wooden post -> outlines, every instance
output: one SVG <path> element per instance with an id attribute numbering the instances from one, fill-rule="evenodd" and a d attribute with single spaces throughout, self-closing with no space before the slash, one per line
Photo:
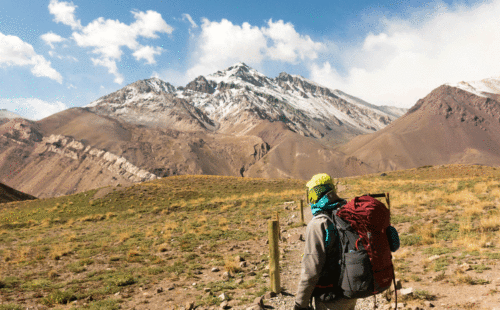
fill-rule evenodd
<path id="1" fill-rule="evenodd" d="M 301 198 L 300 203 L 300 220 L 302 224 L 305 224 L 304 215 L 304 202 Z"/>
<path id="2" fill-rule="evenodd" d="M 278 240 L 282 241 L 281 240 L 281 233 L 279 221 L 279 215 L 278 211 L 275 211 L 274 214 L 274 219 L 272 220 L 276 220 L 278 223 Z"/>
<path id="3" fill-rule="evenodd" d="M 269 261 L 270 283 L 270 288 L 272 292 L 277 293 L 281 292 L 280 280 L 279 259 L 279 249 L 278 245 L 279 235 L 279 226 L 278 221 L 274 220 L 268 221 L 269 229 L 268 233 L 269 237 L 269 254 L 270 252 Z"/>

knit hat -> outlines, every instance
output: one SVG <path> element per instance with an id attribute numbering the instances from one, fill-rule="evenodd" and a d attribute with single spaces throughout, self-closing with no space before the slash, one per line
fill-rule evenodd
<path id="1" fill-rule="evenodd" d="M 315 204 L 321 199 L 323 195 L 331 190 L 336 190 L 331 177 L 328 174 L 323 173 L 319 174 L 315 174 L 312 178 L 306 185 L 308 189 L 308 196 L 309 202 Z"/>

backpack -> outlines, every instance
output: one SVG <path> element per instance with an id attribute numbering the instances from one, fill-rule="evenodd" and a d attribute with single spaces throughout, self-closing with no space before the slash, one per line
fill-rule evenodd
<path id="1" fill-rule="evenodd" d="M 344 298 L 365 298 L 382 292 L 390 288 L 392 281 L 395 285 L 394 268 L 392 262 L 391 247 L 388 240 L 387 230 L 390 225 L 390 211 L 385 205 L 373 197 L 385 197 L 389 206 L 389 197 L 384 194 L 367 195 L 356 197 L 340 208 L 334 211 L 331 218 L 327 215 L 333 223 L 337 229 L 340 246 L 340 275 L 338 285 L 342 292 Z"/>

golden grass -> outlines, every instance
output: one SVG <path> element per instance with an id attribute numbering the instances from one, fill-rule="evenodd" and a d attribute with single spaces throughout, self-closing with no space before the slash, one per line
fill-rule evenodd
<path id="1" fill-rule="evenodd" d="M 166 231 L 173 230 L 178 227 L 178 223 L 171 221 L 167 220 L 164 225 L 164 228 Z"/>
<path id="2" fill-rule="evenodd" d="M 491 196 L 489 197 L 500 198 L 500 188 L 496 188 L 492 189 L 489 195 Z"/>
<path id="3" fill-rule="evenodd" d="M 119 234 L 118 237 L 119 242 L 124 242 L 129 239 L 130 239 L 130 234 L 127 232 L 123 232 Z"/>
<path id="4" fill-rule="evenodd" d="M 71 245 L 66 243 L 62 244 L 53 244 L 50 250 L 50 257 L 55 260 L 59 260 L 62 256 L 68 255 L 72 250 Z"/>
<path id="5" fill-rule="evenodd" d="M 476 183 L 473 188 L 474 193 L 479 194 L 485 194 L 487 190 L 488 186 L 485 182 L 478 182 L 480 183 Z"/>
<path id="6" fill-rule="evenodd" d="M 443 196 L 443 199 L 448 203 L 463 203 L 470 204 L 478 202 L 479 200 L 474 193 L 471 192 L 467 189 L 466 189 L 459 192 L 448 194 Z"/>
<path id="7" fill-rule="evenodd" d="M 482 231 L 496 231 L 500 229 L 500 214 L 490 216 L 481 218 L 479 225 L 479 226 Z"/>

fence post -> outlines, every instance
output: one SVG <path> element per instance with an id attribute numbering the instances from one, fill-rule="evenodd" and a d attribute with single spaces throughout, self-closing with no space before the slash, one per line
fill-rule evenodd
<path id="1" fill-rule="evenodd" d="M 268 234 L 269 236 L 269 250 L 270 254 L 269 258 L 270 286 L 271 292 L 277 293 L 281 292 L 280 280 L 279 257 L 279 249 L 278 245 L 279 235 L 279 225 L 277 220 L 271 220 L 268 222 L 269 228 Z"/>
<path id="2" fill-rule="evenodd" d="M 304 218 L 304 202 L 301 198 L 300 203 L 300 220 L 303 225 L 305 223 Z"/>

